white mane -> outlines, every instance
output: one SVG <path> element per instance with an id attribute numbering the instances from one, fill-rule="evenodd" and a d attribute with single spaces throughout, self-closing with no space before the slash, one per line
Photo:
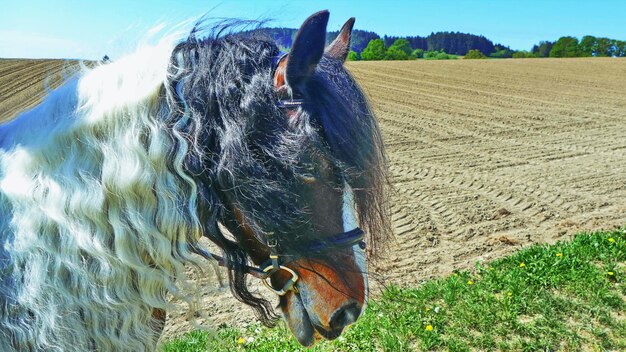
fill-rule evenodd
<path id="1" fill-rule="evenodd" d="M 157 338 L 154 333 L 152 309 L 169 307 L 166 295 L 184 300 L 193 307 L 196 298 L 183 294 L 186 283 L 183 262 L 193 260 L 186 244 L 197 239 L 201 234 L 196 212 L 195 183 L 183 172 L 182 163 L 188 147 L 185 138 L 158 119 L 167 70 L 172 48 L 172 41 L 165 41 L 158 45 L 145 48 L 129 56 L 86 72 L 50 94 L 44 103 L 0 128 L 0 351 L 43 350 L 47 351 L 96 350 L 154 350 Z"/>

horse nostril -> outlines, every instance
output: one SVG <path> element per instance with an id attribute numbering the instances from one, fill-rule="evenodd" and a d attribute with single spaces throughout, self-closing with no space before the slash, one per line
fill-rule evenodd
<path id="1" fill-rule="evenodd" d="M 331 318 L 329 323 L 331 330 L 340 333 L 347 326 L 353 323 L 358 319 L 360 312 L 360 307 L 355 303 L 351 303 L 346 305 L 345 305 L 334 312 Z"/>

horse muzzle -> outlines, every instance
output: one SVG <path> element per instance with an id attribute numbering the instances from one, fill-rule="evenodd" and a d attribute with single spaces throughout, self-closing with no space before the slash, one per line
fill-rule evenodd
<path id="1" fill-rule="evenodd" d="M 353 262 L 352 267 L 345 270 L 337 271 L 321 263 L 310 263 L 295 268 L 299 275 L 299 279 L 295 286 L 298 289 L 289 291 L 281 297 L 279 306 L 288 326 L 295 337 L 303 346 L 310 346 L 321 338 L 332 340 L 340 336 L 346 327 L 356 322 L 364 309 L 367 299 L 367 278 L 366 273 L 358 270 L 358 266 Z"/>
<path id="2" fill-rule="evenodd" d="M 348 301 L 342 306 L 333 311 L 329 316 L 323 312 L 317 312 L 314 305 L 309 304 L 307 297 L 291 292 L 280 299 L 286 301 L 284 306 L 281 305 L 284 317 L 289 328 L 300 344 L 304 346 L 311 346 L 317 341 L 323 338 L 330 340 L 334 340 L 340 336 L 346 327 L 354 323 L 358 320 L 362 309 L 361 305 L 354 301 Z"/>
<path id="3" fill-rule="evenodd" d="M 361 306 L 355 302 L 351 302 L 336 310 L 331 316 L 331 318 L 328 324 L 330 328 L 330 330 L 320 326 L 315 326 L 315 330 L 323 337 L 329 340 L 333 340 L 340 336 L 344 329 L 348 326 L 356 322 L 361 312 Z"/>

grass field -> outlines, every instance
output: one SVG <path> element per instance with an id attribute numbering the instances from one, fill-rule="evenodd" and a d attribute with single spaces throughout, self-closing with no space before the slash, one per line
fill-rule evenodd
<path id="1" fill-rule="evenodd" d="M 334 342 L 321 342 L 312 351 L 392 351 L 437 350 L 464 351 L 476 350 L 537 351 L 626 350 L 626 285 L 626 230 L 614 232 L 577 235 L 573 241 L 549 246 L 537 245 L 495 262 L 478 264 L 473 270 L 459 272 L 445 278 L 428 282 L 416 288 L 389 287 L 382 298 L 370 303 L 365 316 L 356 325 Z M 165 351 L 294 351 L 303 350 L 283 325 L 273 331 L 253 325 L 245 329 L 221 328 L 212 339 L 207 332 L 194 332 L 167 344 Z"/>

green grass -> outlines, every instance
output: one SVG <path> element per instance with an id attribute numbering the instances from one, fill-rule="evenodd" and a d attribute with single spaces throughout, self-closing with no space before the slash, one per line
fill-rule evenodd
<path id="1" fill-rule="evenodd" d="M 466 351 L 477 350 L 528 351 L 626 350 L 626 230 L 619 231 L 577 235 L 571 242 L 529 247 L 511 256 L 488 264 L 476 264 L 476 268 L 469 272 L 458 272 L 446 278 L 426 283 L 417 288 L 389 287 L 381 299 L 370 302 L 365 315 L 337 340 L 317 343 L 311 351 L 403 351 L 426 350 Z M 218 329 L 212 339 L 207 332 L 193 332 L 166 344 L 165 351 L 292 351 L 303 350 L 283 325 L 271 330 L 254 325 L 242 330 L 227 328 Z"/>

